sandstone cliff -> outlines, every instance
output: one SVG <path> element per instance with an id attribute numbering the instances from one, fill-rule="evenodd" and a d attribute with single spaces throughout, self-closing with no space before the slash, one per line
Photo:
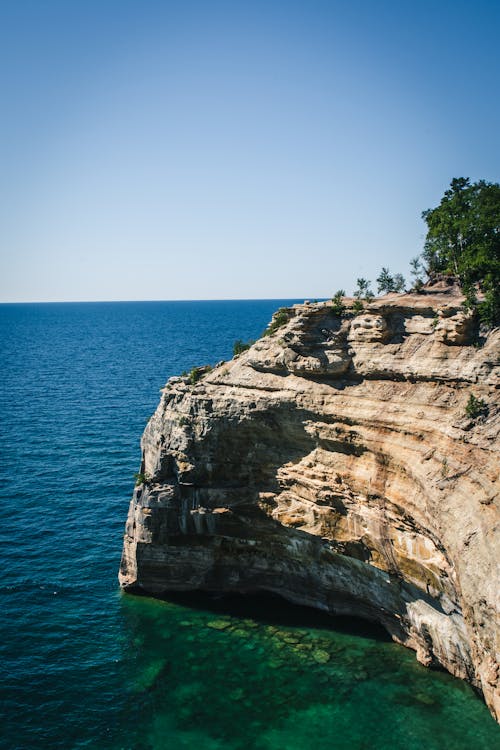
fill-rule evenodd
<path id="1" fill-rule="evenodd" d="M 120 576 L 121 587 L 159 594 L 167 590 L 273 591 L 295 602 L 340 614 L 353 614 L 381 622 L 396 640 L 416 650 L 418 660 L 427 665 L 439 664 L 481 690 L 493 714 L 500 718 L 499 620 L 500 602 L 499 443 L 500 411 L 497 401 L 500 330 L 478 341 L 473 319 L 464 312 L 456 289 L 434 289 L 418 295 L 388 295 L 367 305 L 361 314 L 334 315 L 331 303 L 299 304 L 288 311 L 288 321 L 234 360 L 220 365 L 192 385 L 187 378 L 171 378 L 142 438 L 144 482 L 135 489 L 128 516 Z M 468 416 L 465 409 L 471 394 L 486 405 L 477 415 Z"/>

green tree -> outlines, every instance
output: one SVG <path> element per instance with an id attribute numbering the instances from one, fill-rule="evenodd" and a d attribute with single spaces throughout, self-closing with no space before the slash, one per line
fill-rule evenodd
<path id="1" fill-rule="evenodd" d="M 363 300 L 370 301 L 375 296 L 370 287 L 371 283 L 370 281 L 364 278 L 357 278 L 357 287 L 354 293 L 354 297 L 358 300 Z"/>
<path id="2" fill-rule="evenodd" d="M 393 279 L 393 291 L 399 293 L 404 292 L 406 285 L 406 281 L 404 277 L 401 273 L 396 273 Z"/>
<path id="3" fill-rule="evenodd" d="M 388 293 L 392 291 L 393 282 L 393 278 L 390 273 L 388 268 L 383 267 L 379 275 L 376 280 L 379 294 L 384 293 Z"/>
<path id="4" fill-rule="evenodd" d="M 422 276 L 425 271 L 424 267 L 421 261 L 420 256 L 416 256 L 410 260 L 410 274 L 413 278 L 413 282 L 414 288 L 418 290 L 423 286 L 423 280 Z"/>
<path id="5" fill-rule="evenodd" d="M 400 292 L 404 291 L 406 282 L 402 274 L 398 273 L 393 276 L 390 272 L 388 268 L 383 267 L 380 274 L 377 278 L 378 293 Z"/>
<path id="6" fill-rule="evenodd" d="M 471 305 L 475 305 L 475 289 L 477 285 L 485 297 L 477 306 L 481 319 L 491 326 L 500 323 L 500 184 L 481 181 L 472 184 L 468 178 L 454 178 L 437 208 L 425 210 L 422 214 L 428 228 L 423 255 L 430 273 L 439 272 L 457 275 Z"/>
<path id="7" fill-rule="evenodd" d="M 334 314 L 340 316 L 344 313 L 345 307 L 342 300 L 345 295 L 345 290 L 341 289 L 334 294 L 332 300 L 332 310 Z"/>

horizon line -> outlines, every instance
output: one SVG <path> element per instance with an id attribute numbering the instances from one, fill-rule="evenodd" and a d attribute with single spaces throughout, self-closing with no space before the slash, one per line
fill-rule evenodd
<path id="1" fill-rule="evenodd" d="M 300 296 L 287 296 L 285 297 L 244 297 L 238 298 L 234 297 L 226 298 L 212 298 L 172 299 L 111 299 L 89 300 L 33 300 L 11 301 L 0 301 L 0 305 L 45 304 L 92 304 L 115 303 L 146 303 L 169 302 L 222 302 L 245 301 L 268 301 L 291 300 L 298 300 L 323 301 L 329 299 L 329 297 Z"/>

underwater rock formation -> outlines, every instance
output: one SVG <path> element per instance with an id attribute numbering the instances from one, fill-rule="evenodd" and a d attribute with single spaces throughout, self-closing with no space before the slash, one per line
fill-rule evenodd
<path id="1" fill-rule="evenodd" d="M 395 640 L 415 650 L 420 663 L 441 666 L 480 689 L 494 716 L 500 718 L 499 625 L 500 596 L 499 449 L 500 410 L 498 400 L 500 329 L 480 339 L 473 316 L 462 308 L 462 298 L 455 288 L 425 288 L 421 294 L 391 294 L 366 304 L 356 316 L 350 299 L 339 316 L 328 302 L 296 305 L 278 319 L 287 321 L 230 362 L 221 363 L 194 383 L 183 377 L 170 378 L 142 439 L 141 483 L 135 489 L 128 516 L 120 575 L 121 587 L 159 595 L 167 591 L 275 592 L 291 601 L 338 614 L 359 616 L 382 623 Z"/>

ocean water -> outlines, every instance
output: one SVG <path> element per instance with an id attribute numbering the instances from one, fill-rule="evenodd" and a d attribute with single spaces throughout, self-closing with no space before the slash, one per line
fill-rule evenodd
<path id="1" fill-rule="evenodd" d="M 1 747 L 16 750 L 89 748 L 99 750 L 216 750 L 306 750 L 313 749 L 489 750 L 500 745 L 500 729 L 468 686 L 444 673 L 429 671 L 417 664 L 413 653 L 388 641 L 380 631 L 357 623 L 336 620 L 271 599 L 215 601 L 200 597 L 163 601 L 121 594 L 116 583 L 124 523 L 140 457 L 139 442 L 144 425 L 158 403 L 159 390 L 169 376 L 198 365 L 230 358 L 234 340 L 258 337 L 277 307 L 288 301 L 48 304 L 0 305 L 0 484 L 2 577 L 0 583 Z"/>

